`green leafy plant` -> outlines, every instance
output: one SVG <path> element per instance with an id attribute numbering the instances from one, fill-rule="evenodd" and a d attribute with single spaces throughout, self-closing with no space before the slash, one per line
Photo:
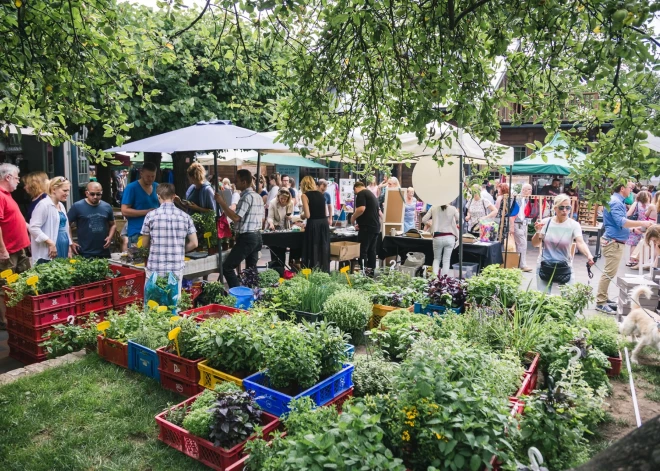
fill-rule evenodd
<path id="1" fill-rule="evenodd" d="M 522 272 L 518 269 L 508 269 L 500 268 L 496 265 L 488 265 L 481 273 L 466 280 L 468 293 L 468 301 L 480 304 L 490 303 L 494 298 L 500 300 L 507 307 L 511 307 L 514 302 L 522 280 Z"/>
<path id="2" fill-rule="evenodd" d="M 267 316 L 239 313 L 232 316 L 219 319 L 208 319 L 200 325 L 197 334 L 191 341 L 195 344 L 194 349 L 202 357 L 207 358 L 209 366 L 235 376 L 244 377 L 260 370 L 263 365 L 263 352 L 267 338 L 267 333 L 273 329 L 278 321 L 271 319 Z"/>
<path id="3" fill-rule="evenodd" d="M 603 316 L 596 315 L 588 318 L 582 323 L 589 331 L 589 342 L 596 348 L 609 357 L 618 357 L 620 348 L 618 325 L 615 319 Z"/>
<path id="4" fill-rule="evenodd" d="M 261 410 L 255 400 L 254 393 L 244 391 L 220 392 L 216 391 L 217 397 L 209 411 L 212 417 L 210 428 L 209 439 L 217 446 L 228 449 L 242 442 L 255 433 L 255 428 L 260 425 Z"/>
<path id="5" fill-rule="evenodd" d="M 263 288 L 270 287 L 279 283 L 280 275 L 276 270 L 268 269 L 259 273 L 259 286 Z"/>
<path id="6" fill-rule="evenodd" d="M 209 282 L 204 284 L 201 296 L 202 305 L 214 304 L 218 304 L 233 307 L 236 303 L 236 298 L 228 294 L 222 282 Z"/>
<path id="7" fill-rule="evenodd" d="M 310 337 L 320 359 L 320 377 L 326 377 L 331 375 L 342 369 L 343 364 L 347 359 L 345 352 L 348 336 L 347 334 L 342 334 L 339 328 L 323 321 L 311 324 L 303 321 L 303 328 Z"/>
<path id="8" fill-rule="evenodd" d="M 594 301 L 593 290 L 591 286 L 580 283 L 574 283 L 570 285 L 561 285 L 560 288 L 561 297 L 571 304 L 574 313 L 582 313 L 584 309 L 588 307 L 588 305 Z"/>
<path id="9" fill-rule="evenodd" d="M 335 293 L 328 298 L 325 302 L 322 310 L 327 321 L 333 322 L 344 332 L 350 333 L 357 331 L 363 331 L 372 313 L 372 304 L 365 294 L 355 290 L 343 290 Z"/>
<path id="10" fill-rule="evenodd" d="M 192 299 L 190 295 L 187 290 L 182 290 L 182 291 L 179 295 L 178 304 L 176 308 L 180 311 L 186 311 L 192 308 L 193 306 Z"/>
<path id="11" fill-rule="evenodd" d="M 533 351 L 537 343 L 538 339 L 543 333 L 547 326 L 547 320 L 545 315 L 540 312 L 541 305 L 527 309 L 515 307 L 511 318 L 506 312 L 501 315 L 490 317 L 486 322 L 484 327 L 489 330 L 490 335 L 494 342 L 493 346 L 500 350 L 510 349 L 516 352 L 519 358 L 523 358 L 526 352 Z"/>
<path id="12" fill-rule="evenodd" d="M 46 263 L 37 265 L 19 275 L 19 279 L 10 285 L 11 289 L 7 291 L 7 306 L 12 307 L 16 305 L 27 295 L 47 294 L 71 288 L 74 269 L 74 264 L 69 263 L 68 259 L 56 259 Z M 27 280 L 33 276 L 38 276 L 38 282 L 33 286 L 27 285 Z"/>
<path id="13" fill-rule="evenodd" d="M 439 328 L 435 317 L 422 314 L 416 314 L 404 309 L 400 309 L 388 313 L 381 321 L 379 328 L 371 330 L 376 336 L 376 340 L 379 346 L 386 356 L 391 361 L 401 361 L 413 343 L 422 336 L 438 337 Z"/>
<path id="14" fill-rule="evenodd" d="M 354 358 L 354 370 L 352 378 L 354 385 L 354 396 L 359 397 L 363 397 L 369 395 L 388 394 L 394 391 L 394 380 L 399 368 L 399 364 L 394 362 L 387 361 L 378 353 L 373 355 L 359 355 Z"/>
<path id="15" fill-rule="evenodd" d="M 271 386 L 277 389 L 298 388 L 306 389 L 316 384 L 320 379 L 321 364 L 319 352 L 319 345 L 315 345 L 315 340 L 308 330 L 298 325 L 288 322 L 280 322 L 269 333 L 269 338 L 263 350 L 263 365 L 268 369 L 267 373 Z"/>
<path id="16" fill-rule="evenodd" d="M 217 230 L 216 217 L 215 212 L 211 211 L 203 213 L 196 213 L 191 216 L 196 229 L 199 240 L 209 247 L 217 247 L 217 241 L 218 237 Z M 203 236 L 206 232 L 211 232 L 211 237 L 208 239 Z"/>
<path id="17" fill-rule="evenodd" d="M 525 311 L 535 311 L 538 307 L 538 312 L 555 320 L 563 321 L 571 323 L 576 321 L 576 311 L 572 303 L 563 296 L 558 296 L 535 290 L 520 291 L 516 298 L 516 308 Z"/>
<path id="18" fill-rule="evenodd" d="M 105 280 L 113 275 L 109 268 L 109 260 L 102 258 L 86 258 L 79 256 L 69 259 L 75 261 L 73 264 L 73 270 L 71 280 L 72 286 L 77 286 Z"/>
<path id="19" fill-rule="evenodd" d="M 405 471 L 405 467 L 399 458 L 395 458 L 391 450 L 383 444 L 384 430 L 380 427 L 380 415 L 369 412 L 365 404 L 353 401 L 334 422 L 324 427 L 326 429 L 313 433 L 307 433 L 303 430 L 298 434 L 284 438 L 275 438 L 269 448 L 263 440 L 257 440 L 247 445 L 250 455 L 246 468 L 251 471 L 298 471 L 302 469 L 334 469 L 338 471 L 351 471 L 359 469 L 367 469 L 371 471 Z M 290 415 L 288 420 L 293 420 Z"/>
<path id="20" fill-rule="evenodd" d="M 39 345 L 47 348 L 49 358 L 53 358 L 84 349 L 96 350 L 97 338 L 98 333 L 96 329 L 97 316 L 93 311 L 83 325 L 57 324 L 45 334 L 45 340 Z"/>

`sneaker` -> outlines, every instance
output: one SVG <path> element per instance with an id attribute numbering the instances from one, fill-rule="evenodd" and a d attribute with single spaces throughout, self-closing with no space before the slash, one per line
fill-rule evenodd
<path id="1" fill-rule="evenodd" d="M 521 270 L 524 272 L 529 273 L 527 272 L 532 272 L 532 268 L 528 267 L 523 267 Z"/>
<path id="2" fill-rule="evenodd" d="M 598 305 L 596 306 L 596 310 L 604 313 L 609 315 L 613 315 L 616 314 L 616 309 L 613 309 L 610 305 L 606 304 L 601 304 L 603 305 Z"/>

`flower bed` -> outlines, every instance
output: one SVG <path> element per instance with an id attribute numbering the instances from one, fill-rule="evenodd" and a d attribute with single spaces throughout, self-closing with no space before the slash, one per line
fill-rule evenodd
<path id="1" fill-rule="evenodd" d="M 159 414 L 155 418 L 159 428 L 158 439 L 169 446 L 204 464 L 214 470 L 223 471 L 240 459 L 247 440 L 229 449 L 214 446 L 211 442 L 192 434 L 183 428 L 173 424 L 166 419 L 169 410 L 188 407 L 194 403 L 199 396 L 195 396 Z M 264 437 L 269 437 L 280 425 L 279 419 L 275 416 L 264 412 L 261 417 L 261 422 Z M 247 439 L 251 441 L 256 435 Z"/>
<path id="2" fill-rule="evenodd" d="M 266 371 L 257 373 L 248 377 L 243 380 L 243 385 L 246 390 L 251 390 L 255 392 L 257 397 L 257 403 L 266 411 L 274 415 L 279 416 L 289 411 L 288 404 L 293 399 L 308 396 L 313 399 L 317 406 L 321 406 L 331 401 L 342 393 L 348 390 L 353 386 L 352 379 L 352 374 L 354 366 L 350 364 L 344 364 L 342 370 L 323 380 L 314 386 L 293 396 L 278 391 L 269 387 L 270 382 Z"/>

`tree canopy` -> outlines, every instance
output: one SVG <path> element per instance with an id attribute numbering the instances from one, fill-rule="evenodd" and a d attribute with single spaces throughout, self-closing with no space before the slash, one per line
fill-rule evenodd
<path id="1" fill-rule="evenodd" d="M 499 132 L 498 108 L 510 107 L 513 123 L 541 122 L 551 136 L 559 129 L 575 147 L 591 150 L 586 161 L 575 170 L 581 182 L 628 177 L 642 163 L 653 173 L 660 173 L 660 164 L 642 144 L 648 132 L 660 134 L 657 98 L 658 42 L 648 23 L 660 7 L 658 0 L 533 0 L 276 0 L 208 1 L 195 11 L 182 11 L 180 0 L 159 3 L 165 10 L 160 13 L 110 0 L 30 1 L 0 1 L 0 45 L 3 54 L 0 58 L 0 120 L 51 132 L 59 140 L 79 124 L 100 123 L 107 138 L 141 137 L 211 117 L 227 118 L 261 130 L 267 121 L 282 130 L 285 143 L 311 142 L 320 148 L 334 148 L 354 161 L 351 135 L 358 129 L 368 145 L 358 158 L 369 169 L 381 167 L 399 153 L 398 133 L 416 132 L 420 140 L 430 141 L 457 136 L 428 135 L 427 123 L 451 121 L 480 138 L 497 140 Z M 604 198 L 605 189 L 596 189 L 595 197 Z M 499 80 L 506 73 L 506 86 Z"/>

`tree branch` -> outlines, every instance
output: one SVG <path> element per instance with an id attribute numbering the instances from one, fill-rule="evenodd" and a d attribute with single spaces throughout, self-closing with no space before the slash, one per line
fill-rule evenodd
<path id="1" fill-rule="evenodd" d="M 188 26 L 177 32 L 174 35 L 170 36 L 170 40 L 171 40 L 179 36 L 187 31 L 193 27 L 203 16 L 210 5 L 210 0 L 207 0 L 207 1 L 204 7 L 201 12 Z"/>
<path id="2" fill-rule="evenodd" d="M 460 13 L 456 18 L 454 24 L 454 26 L 459 23 L 459 21 L 467 15 L 477 10 L 477 9 L 485 4 L 490 2 L 492 0 L 480 0 Z"/>
<path id="3" fill-rule="evenodd" d="M 629 26 L 632 30 L 644 36 L 652 42 L 657 46 L 660 47 L 660 42 L 643 30 L 634 26 Z"/>

